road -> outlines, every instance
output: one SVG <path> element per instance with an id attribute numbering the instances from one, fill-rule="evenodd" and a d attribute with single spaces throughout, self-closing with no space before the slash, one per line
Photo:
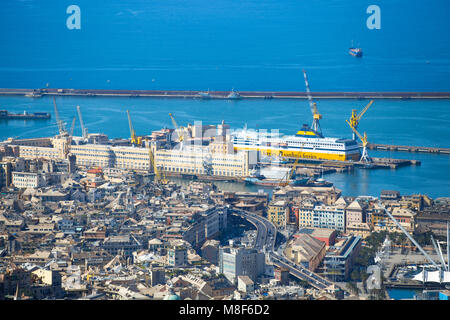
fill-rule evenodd
<path id="1" fill-rule="evenodd" d="M 274 265 L 288 269 L 291 274 L 299 279 L 306 281 L 312 286 L 317 289 L 323 290 L 334 284 L 334 283 L 303 267 L 291 261 L 285 257 L 279 254 L 274 251 L 277 229 L 270 221 L 258 215 L 248 212 L 240 210 L 235 210 L 234 212 L 240 215 L 254 225 L 257 229 L 257 235 L 254 244 L 254 248 L 262 251 L 268 253 L 270 259 Z"/>
<path id="2" fill-rule="evenodd" d="M 234 210 L 234 212 L 238 214 L 245 219 L 251 223 L 256 227 L 257 231 L 257 235 L 255 241 L 253 245 L 253 248 L 266 252 L 274 250 L 277 229 L 273 224 L 266 219 L 258 215 L 248 212 L 240 210 Z"/>

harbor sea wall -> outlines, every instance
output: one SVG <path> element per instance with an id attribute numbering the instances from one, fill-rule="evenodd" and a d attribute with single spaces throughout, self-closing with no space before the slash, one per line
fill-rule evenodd
<path id="1" fill-rule="evenodd" d="M 189 98 L 216 99 L 228 99 L 229 91 L 210 91 L 207 97 L 201 95 L 201 91 L 183 90 L 118 90 L 96 89 L 66 89 L 58 88 L 32 89 L 10 88 L 0 88 L 0 95 L 24 95 L 32 97 L 39 97 L 43 95 L 62 96 L 106 96 L 145 97 Z M 351 98 L 360 99 L 450 99 L 450 92 L 313 92 L 312 97 L 318 99 L 340 99 L 338 98 L 347 99 Z M 240 98 L 286 99 L 307 99 L 306 92 L 258 91 L 239 91 Z"/>

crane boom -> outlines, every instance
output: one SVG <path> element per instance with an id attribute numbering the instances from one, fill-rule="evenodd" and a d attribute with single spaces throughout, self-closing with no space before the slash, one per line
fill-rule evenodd
<path id="1" fill-rule="evenodd" d="M 70 152 L 71 145 L 73 137 L 73 133 L 75 125 L 76 117 L 73 117 L 73 118 L 70 129 L 69 135 L 66 141 L 66 143 L 64 147 L 64 155 L 66 159 L 67 157 Z"/>
<path id="2" fill-rule="evenodd" d="M 70 135 L 72 138 L 74 130 L 74 129 L 76 118 L 75 116 L 72 121 L 72 123 L 70 129 Z"/>
<path id="3" fill-rule="evenodd" d="M 82 131 L 82 136 L 85 140 L 87 137 L 87 128 L 85 128 L 84 123 L 81 112 L 79 104 L 77 107 L 77 111 L 81 127 Z"/>
<path id="4" fill-rule="evenodd" d="M 352 125 L 347 119 L 346 121 L 349 125 L 352 130 L 360 139 L 363 144 L 363 145 L 367 145 L 368 141 L 367 143 L 367 137 L 365 133 L 364 132 L 364 136 L 361 135 Z"/>
<path id="5" fill-rule="evenodd" d="M 150 142 L 147 138 L 147 142 L 149 150 L 150 166 L 152 167 L 155 174 L 155 182 L 158 183 L 166 184 L 167 182 L 166 176 L 162 170 L 160 171 L 157 166 L 154 155 L 152 151 Z"/>
<path id="6" fill-rule="evenodd" d="M 362 117 L 372 104 L 373 104 L 374 100 L 371 100 L 366 106 L 358 115 L 357 117 L 358 121 L 362 118 Z"/>
<path id="7" fill-rule="evenodd" d="M 67 132 L 66 131 L 64 124 L 61 119 L 60 120 L 59 114 L 56 103 L 55 97 L 53 97 L 53 102 L 54 106 L 55 116 L 58 128 L 59 134 L 61 135 Z"/>
<path id="8" fill-rule="evenodd" d="M 313 101 L 309 84 L 305 70 L 303 70 L 303 72 L 305 83 L 307 95 L 311 111 L 313 118 L 312 129 L 316 132 L 322 137 L 323 137 L 320 125 L 319 120 L 322 119 L 322 115 L 318 113 L 317 106 L 315 102 Z"/>
<path id="9" fill-rule="evenodd" d="M 179 142 L 182 142 L 184 137 L 183 136 L 181 130 L 181 129 L 178 125 L 172 113 L 169 113 L 169 115 L 171 119 L 173 126 L 174 126 L 177 133 Z"/>
<path id="10" fill-rule="evenodd" d="M 363 147 L 363 151 L 361 156 L 360 161 L 368 163 L 372 162 L 372 160 L 369 156 L 367 151 L 368 139 L 366 134 L 364 131 L 364 136 L 361 135 L 352 124 L 349 120 L 346 120 L 353 132 L 358 136 L 362 143 Z"/>
<path id="11" fill-rule="evenodd" d="M 301 157 L 302 156 L 300 156 L 303 149 L 303 145 L 306 143 L 302 143 L 299 154 L 292 167 L 292 170 L 285 175 L 283 177 L 280 181 L 280 185 L 282 184 L 285 177 L 286 177 L 286 184 L 288 185 L 290 182 L 292 178 L 292 177 L 296 171 L 296 168 L 298 164 Z"/>
<path id="12" fill-rule="evenodd" d="M 140 145 L 140 142 L 136 134 L 132 124 L 131 117 L 128 109 L 127 111 L 128 121 L 129 125 L 131 141 L 132 144 L 136 145 Z"/>
<path id="13" fill-rule="evenodd" d="M 374 100 L 371 100 L 358 115 L 356 109 L 351 110 L 353 111 L 349 120 L 351 124 L 351 127 L 357 129 L 360 121 L 362 117 L 372 104 L 373 104 Z M 354 132 L 353 135 L 353 140 L 356 140 L 356 136 Z"/>
<path id="14" fill-rule="evenodd" d="M 311 93 L 309 85 L 307 78 L 306 72 L 304 69 L 303 72 L 305 83 L 307 95 L 312 114 L 314 115 L 314 103 L 312 99 Z"/>

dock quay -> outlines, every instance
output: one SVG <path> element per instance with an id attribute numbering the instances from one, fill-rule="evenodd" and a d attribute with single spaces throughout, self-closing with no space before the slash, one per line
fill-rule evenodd
<path id="1" fill-rule="evenodd" d="M 446 288 L 444 284 L 436 283 L 423 283 L 419 282 L 413 283 L 407 282 L 409 283 L 395 282 L 387 282 L 383 285 L 387 288 L 392 289 L 408 289 L 415 290 L 413 289 L 421 290 L 425 289 L 430 290 L 437 290 L 441 289 Z"/>
<path id="2" fill-rule="evenodd" d="M 367 164 L 363 162 L 355 161 L 342 161 L 307 159 L 300 159 L 299 163 L 297 164 L 297 168 L 303 168 L 315 170 L 316 174 L 325 174 L 337 172 L 343 172 L 350 171 L 357 167 L 367 168 Z M 372 157 L 372 165 L 369 169 L 385 168 L 396 169 L 400 167 L 411 165 L 417 166 L 422 164 L 419 160 L 397 159 Z M 287 163 L 283 164 L 279 166 L 292 167 L 293 163 Z M 297 160 L 294 158 L 286 158 L 292 160 Z"/>
<path id="3" fill-rule="evenodd" d="M 421 165 L 421 162 L 418 160 L 397 159 L 385 158 L 380 158 L 372 157 L 373 163 L 375 166 L 380 168 L 383 167 L 394 169 L 401 167 L 410 165 L 414 165 L 416 166 Z"/>
<path id="4" fill-rule="evenodd" d="M 431 147 L 411 146 L 393 145 L 368 143 L 367 148 L 373 150 L 396 151 L 412 152 L 431 153 L 446 154 L 450 154 L 450 148 L 441 148 Z"/>
<path id="5" fill-rule="evenodd" d="M 142 97 L 169 98 L 202 98 L 201 94 L 204 91 L 184 90 L 119 90 L 97 89 L 78 89 L 56 88 L 25 89 L 13 88 L 0 88 L 0 95 L 22 95 L 34 98 L 45 96 L 81 96 Z M 450 99 L 450 92 L 312 92 L 312 97 L 318 99 L 414 99 Z M 271 91 L 239 91 L 239 98 L 280 99 L 307 99 L 307 92 Z M 207 98 L 214 99 L 229 99 L 230 91 L 209 91 Z"/>
<path id="6" fill-rule="evenodd" d="M 215 181 L 236 182 L 244 182 L 244 179 L 240 177 L 215 176 L 200 174 L 187 174 L 177 173 L 166 171 L 164 171 L 164 175 L 171 177 L 186 179 L 190 180 L 207 181 Z"/>
<path id="7" fill-rule="evenodd" d="M 321 162 L 323 161 L 309 162 L 301 162 L 300 160 L 296 167 L 297 171 L 303 171 L 303 173 L 309 176 L 315 177 L 319 176 L 323 174 L 328 174 L 337 172 L 341 173 L 353 170 L 354 164 L 349 163 L 331 162 Z M 293 163 L 287 163 L 283 164 L 280 164 L 280 166 L 285 167 L 293 167 Z M 271 165 L 271 163 L 264 163 L 263 161 L 262 165 Z"/>

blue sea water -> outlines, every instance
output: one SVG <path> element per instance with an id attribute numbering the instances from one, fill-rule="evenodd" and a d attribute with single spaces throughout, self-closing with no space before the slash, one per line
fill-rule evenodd
<path id="1" fill-rule="evenodd" d="M 308 70 L 312 91 L 450 91 L 450 20 L 448 16 L 450 4 L 447 0 L 376 0 L 310 0 L 306 1 L 290 0 L 125 0 L 2 0 L 0 10 L 0 87 L 15 87 L 32 88 L 49 86 L 70 88 L 161 89 L 229 90 L 233 87 L 238 90 L 304 91 L 301 68 Z M 69 30 L 66 26 L 67 6 L 77 4 L 81 10 L 81 30 Z M 381 8 L 381 30 L 369 30 L 365 24 L 369 15 L 365 10 L 374 3 Z M 352 40 L 364 49 L 364 57 L 360 59 L 349 56 L 348 49 Z"/>
<path id="2" fill-rule="evenodd" d="M 278 100 L 246 99 L 238 101 L 220 100 L 135 98 L 70 97 L 57 97 L 56 100 L 61 118 L 70 126 L 72 119 L 76 114 L 76 106 L 80 105 L 86 127 L 91 133 L 102 132 L 112 137 L 130 137 L 126 109 L 130 111 L 134 128 L 139 135 L 144 135 L 164 127 L 173 127 L 168 112 L 173 113 L 179 126 L 201 121 L 205 124 L 217 124 L 224 120 L 234 129 L 241 128 L 246 124 L 250 128 L 277 130 L 286 134 L 295 133 L 303 123 L 310 123 L 312 118 L 307 100 Z M 360 123 L 360 130 L 366 132 L 370 141 L 374 143 L 442 147 L 449 147 L 450 135 L 450 100 L 376 100 L 364 116 Z M 433 197 L 450 196 L 450 155 L 445 155 L 399 152 L 368 151 L 371 156 L 412 159 L 420 160 L 422 165 L 405 167 L 397 169 L 359 170 L 350 173 L 325 175 L 326 179 L 331 181 L 348 196 L 367 195 L 378 196 L 383 189 L 399 190 L 403 194 L 423 193 Z M 368 100 L 317 100 L 318 110 L 324 115 L 321 124 L 325 136 L 351 138 L 351 132 L 345 121 L 350 115 L 353 108 L 360 110 L 367 104 Z M 23 138 L 55 135 L 57 128 L 54 118 L 47 121 L 0 121 L 0 140 L 15 136 Z M 12 112 L 35 111 L 53 112 L 53 103 L 50 97 L 35 98 L 17 97 L 0 97 L 0 106 Z M 82 135 L 78 119 L 74 131 L 75 135 Z"/>
<path id="3" fill-rule="evenodd" d="M 395 300 L 405 300 L 405 299 L 409 300 L 414 299 L 415 295 L 421 292 L 419 290 L 401 289 L 388 289 L 387 292 L 389 297 Z"/>
<path id="4" fill-rule="evenodd" d="M 104 1 L 92 0 L 2 0 L 0 7 L 0 88 L 86 88 L 109 89 L 228 90 L 305 91 L 301 70 L 307 69 L 311 91 L 450 91 L 450 20 L 447 16 L 450 2 L 443 0 L 385 0 L 311 0 L 307 1 L 289 0 L 151 0 Z M 129 130 L 125 110 L 130 109 L 136 131 L 141 135 L 171 124 L 167 113 L 173 112 L 181 125 L 190 122 L 218 123 L 223 120 L 235 127 L 278 129 L 285 133 L 295 132 L 302 124 L 312 122 L 309 107 L 305 100 L 279 100 L 206 101 L 186 99 L 98 98 L 58 97 L 57 101 L 61 116 L 69 124 L 76 113 L 75 106 L 81 105 L 85 123 L 91 132 L 103 132 L 112 137 L 129 137 Z M 450 147 L 450 100 L 421 100 L 415 101 L 377 100 L 361 121 L 361 130 L 366 131 L 370 142 L 425 146 Z M 325 176 L 347 195 L 378 195 L 382 189 L 396 189 L 405 194 L 426 193 L 433 197 L 450 195 L 450 156 L 426 154 L 371 152 L 372 156 L 386 156 L 421 160 L 423 165 L 395 170 L 357 171 L 349 174 L 336 174 Z M 351 134 L 345 122 L 354 107 L 361 110 L 368 100 L 319 100 L 318 107 L 324 117 L 321 123 L 327 136 L 347 137 Z M 9 121 L 0 123 L 0 138 L 49 136 L 56 133 L 56 124 L 52 121 Z M 50 98 L 0 97 L 0 108 L 15 112 L 54 111 Z M 81 10 L 81 30 L 69 30 L 66 26 L 67 6 L 77 4 Z M 368 5 L 377 4 L 381 10 L 381 30 L 369 30 L 366 25 Z M 364 49 L 364 57 L 360 59 L 349 56 L 348 49 L 352 40 Z M 78 121 L 75 134 L 81 134 Z"/>

